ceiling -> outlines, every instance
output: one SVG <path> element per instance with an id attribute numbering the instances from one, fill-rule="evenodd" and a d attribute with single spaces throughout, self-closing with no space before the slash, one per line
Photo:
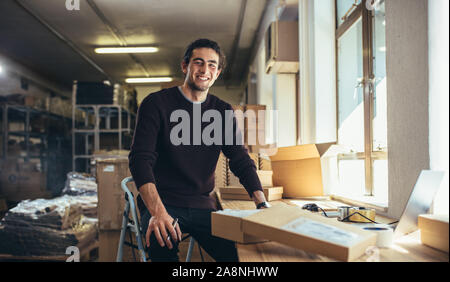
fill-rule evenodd
<path id="1" fill-rule="evenodd" d="M 180 61 L 187 45 L 197 38 L 210 38 L 220 43 L 226 55 L 229 67 L 218 83 L 229 85 L 238 85 L 242 83 L 249 65 L 258 32 L 269 0 L 80 0 L 80 10 L 66 10 L 65 0 L 0 0 L 0 53 L 14 60 L 46 78 L 70 89 L 73 80 L 86 81 L 101 81 L 107 79 L 117 82 L 123 82 L 126 77 L 167 76 L 181 79 Z M 93 48 L 115 46 L 143 46 L 143 44 L 160 47 L 159 53 L 145 54 L 96 54 Z"/>

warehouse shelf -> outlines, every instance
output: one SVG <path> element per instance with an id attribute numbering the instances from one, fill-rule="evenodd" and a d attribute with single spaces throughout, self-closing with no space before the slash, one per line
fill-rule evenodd
<path id="1" fill-rule="evenodd" d="M 8 134 L 11 135 L 16 136 L 20 136 L 24 137 L 27 136 L 31 138 L 39 138 L 46 137 L 46 134 L 34 132 L 20 131 L 9 131 Z"/>
<path id="2" fill-rule="evenodd" d="M 2 185 L 17 185 L 17 183 L 8 183 L 9 174 L 15 174 L 20 172 L 14 170 L 11 166 L 33 164 L 38 164 L 39 170 L 44 176 L 47 190 L 53 194 L 58 194 L 64 185 L 65 176 L 69 169 L 71 155 L 67 148 L 70 148 L 70 131 L 71 119 L 66 117 L 28 106 L 8 103 L 0 103 L 0 124 L 1 128 L 0 133 L 0 162 L 3 168 L 10 167 L 0 173 Z M 31 186 L 35 185 L 33 181 L 29 183 L 25 181 L 20 185 Z M 29 177 L 31 181 L 35 175 Z M 9 189 L 10 193 L 14 191 Z"/>
<path id="3" fill-rule="evenodd" d="M 40 139 L 41 144 L 44 144 L 44 149 L 45 151 L 46 140 L 47 134 L 38 132 L 33 132 L 31 128 L 31 120 L 38 116 L 42 119 L 42 115 L 48 114 L 35 109 L 29 107 L 18 105 L 4 104 L 0 105 L 2 116 L 2 159 L 8 158 L 8 148 L 10 140 L 10 136 L 20 137 L 24 138 L 25 148 L 25 156 L 18 156 L 26 159 L 31 158 L 30 151 L 30 138 Z M 23 130 L 10 130 L 10 124 L 14 122 L 23 125 Z"/>
<path id="4" fill-rule="evenodd" d="M 74 118 L 79 111 L 84 118 L 83 122 L 76 124 L 73 118 L 72 135 L 72 170 L 76 172 L 91 172 L 91 164 L 90 159 L 92 159 L 95 152 L 102 150 L 124 150 L 129 149 L 128 141 L 130 140 L 134 129 L 134 123 L 136 118 L 136 114 L 131 112 L 121 105 L 111 104 L 89 104 L 88 96 L 83 96 L 83 104 L 77 104 L 77 97 L 80 95 L 77 92 L 78 82 L 75 80 L 72 93 L 72 112 Z M 94 86 L 92 96 L 94 101 L 98 100 L 95 96 L 95 91 L 99 88 Z M 85 85 L 83 91 L 90 91 Z M 103 97 L 105 99 L 113 101 L 113 98 Z M 114 87 L 114 92 L 118 89 Z"/>

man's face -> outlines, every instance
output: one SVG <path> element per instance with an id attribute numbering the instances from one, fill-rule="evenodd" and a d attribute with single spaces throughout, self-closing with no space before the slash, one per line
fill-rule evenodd
<path id="1" fill-rule="evenodd" d="M 181 65 L 183 73 L 186 75 L 185 81 L 189 87 L 193 90 L 198 91 L 207 91 L 214 83 L 220 74 L 221 70 L 219 68 L 219 56 L 216 51 L 210 48 L 199 48 L 193 50 L 191 58 L 189 63 L 187 66 L 183 61 Z"/>

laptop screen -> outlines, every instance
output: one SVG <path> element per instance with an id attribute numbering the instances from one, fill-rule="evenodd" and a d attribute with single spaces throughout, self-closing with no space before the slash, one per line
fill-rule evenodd
<path id="1" fill-rule="evenodd" d="M 397 237 L 408 234 L 417 230 L 418 228 L 418 216 L 422 214 L 427 214 L 433 202 L 435 196 L 440 187 L 442 181 L 446 172 L 438 171 L 423 170 L 420 175 L 414 187 L 404 211 L 396 228 L 395 229 L 395 237 Z"/>

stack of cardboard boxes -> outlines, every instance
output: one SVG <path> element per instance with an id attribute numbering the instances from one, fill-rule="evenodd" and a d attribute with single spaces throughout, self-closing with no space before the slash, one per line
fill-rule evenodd
<path id="1" fill-rule="evenodd" d="M 121 187 L 121 181 L 125 178 L 131 176 L 128 166 L 128 158 L 125 156 L 113 156 L 109 158 L 96 159 L 96 177 L 98 185 L 98 214 L 99 236 L 99 262 L 111 262 L 116 261 L 118 246 L 122 224 L 123 214 L 125 206 L 125 195 Z M 133 255 L 132 249 L 128 246 L 124 246 L 123 261 L 135 261 Z M 138 194 L 134 183 L 129 183 L 128 188 L 136 198 Z M 136 259 L 139 260 L 139 255 L 137 250 L 135 250 Z M 136 245 L 135 237 L 133 232 L 133 243 Z M 128 233 L 125 240 L 129 241 Z"/>
<path id="2" fill-rule="evenodd" d="M 242 133 L 244 139 L 243 143 L 248 150 L 252 153 L 258 153 L 258 148 L 266 145 L 265 142 L 266 134 L 265 129 L 266 109 L 266 105 L 234 105 L 233 108 L 238 125 Z"/>
<path id="3" fill-rule="evenodd" d="M 16 202 L 27 199 L 47 198 L 51 197 L 51 193 L 47 189 L 47 174 L 40 169 L 41 163 L 39 159 L 34 159 L 26 162 L 21 159 L 8 159 L 0 162 L 0 194 L 9 201 Z"/>
<path id="4" fill-rule="evenodd" d="M 216 191 L 218 191 L 221 199 L 226 200 L 252 200 L 238 178 L 231 172 L 228 159 L 221 153 L 216 170 Z M 257 173 L 263 187 L 263 191 L 268 201 L 274 201 L 282 198 L 283 191 L 283 187 L 273 185 L 272 177 L 273 173 L 271 170 L 263 170 L 260 168 L 270 169 L 270 162 L 263 158 L 258 154 L 250 153 L 249 155 L 254 162 L 257 169 Z"/>

